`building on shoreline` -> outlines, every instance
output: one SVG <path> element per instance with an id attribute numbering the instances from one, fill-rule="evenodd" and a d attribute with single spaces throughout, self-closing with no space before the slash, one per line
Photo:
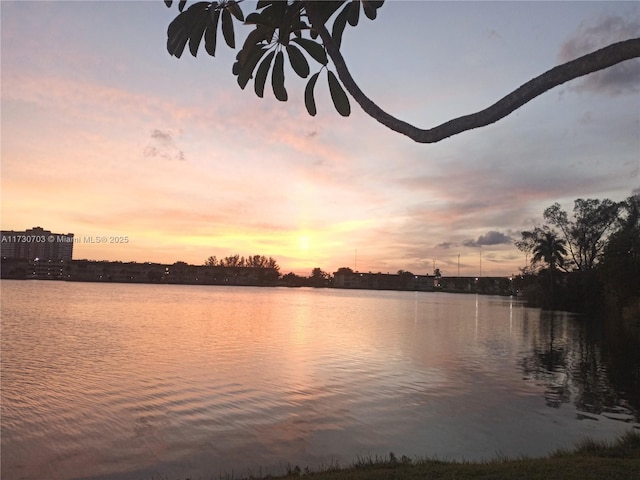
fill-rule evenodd
<path id="1" fill-rule="evenodd" d="M 2 276 L 17 277 L 24 275 L 34 278 L 53 279 L 63 279 L 65 267 L 71 262 L 73 254 L 74 234 L 70 233 L 64 234 L 54 233 L 38 226 L 24 231 L 1 230 L 0 253 L 2 257 Z"/>
<path id="2" fill-rule="evenodd" d="M 74 234 L 70 233 L 64 234 L 54 233 L 38 226 L 24 231 L 2 230 L 1 233 L 0 252 L 3 258 L 13 259 L 32 260 L 38 259 L 44 262 L 48 262 L 71 261 L 73 254 Z"/>
<path id="3" fill-rule="evenodd" d="M 126 262 L 116 262 L 81 260 L 74 260 L 69 266 L 65 279 L 72 281 L 143 283 L 189 284 L 214 285 L 234 285 L 259 286 L 275 284 L 279 276 L 278 271 L 272 268 L 250 267 L 234 267 L 191 265 L 181 262 L 170 264 Z"/>
<path id="4" fill-rule="evenodd" d="M 333 288 L 377 290 L 439 291 L 461 293 L 477 293 L 501 295 L 511 295 L 516 293 L 514 287 L 512 279 L 508 277 L 443 277 L 439 275 L 415 275 L 409 272 L 399 272 L 398 274 L 370 273 L 355 272 L 348 268 L 342 268 L 334 273 Z"/>
<path id="5" fill-rule="evenodd" d="M 424 275 L 415 275 L 409 272 L 404 272 L 396 274 L 372 273 L 367 273 L 355 272 L 347 268 L 342 268 L 333 274 L 334 278 L 333 283 L 334 288 L 357 289 L 384 290 L 396 290 L 429 291 L 434 290 L 439 277 Z"/>
<path id="6" fill-rule="evenodd" d="M 238 267 L 191 265 L 181 262 L 171 264 L 82 260 L 61 261 L 8 258 L 3 255 L 0 271 L 0 278 L 24 280 L 28 279 L 115 283 L 178 284 L 201 285 L 256 286 L 286 286 L 282 281 L 277 269 L 261 267 Z M 349 269 L 341 269 L 334 273 L 333 281 L 327 286 L 341 289 L 387 290 L 435 292 L 474 293 L 501 295 L 511 295 L 517 293 L 512 279 L 508 277 L 442 277 L 430 275 L 415 275 L 408 272 L 393 274 L 353 272 Z"/>
<path id="7" fill-rule="evenodd" d="M 13 279 L 30 279 L 92 282 L 215 285 L 262 286 L 302 286 L 287 284 L 280 276 L 278 268 L 248 266 L 190 265 L 184 262 L 170 264 L 109 261 L 73 260 L 74 233 L 58 234 L 39 227 L 35 227 L 24 231 L 3 230 L 0 248 L 1 259 L 0 278 Z M 415 275 L 410 272 L 400 271 L 396 274 L 371 273 L 355 272 L 349 268 L 342 268 L 333 274 L 333 279 L 328 276 L 323 286 L 346 289 L 425 291 L 442 291 L 468 293 L 514 294 L 512 279 L 505 277 L 441 277 L 438 271 L 433 275 Z"/>
<path id="8" fill-rule="evenodd" d="M 277 269 L 272 268 L 248 267 L 197 266 L 179 262 L 169 264 L 108 261 L 79 260 L 63 261 L 44 261 L 36 259 L 9 258 L 2 256 L 1 278 L 18 279 L 61 280 L 69 281 L 92 282 L 175 284 L 228 285 L 261 286 L 276 285 L 279 277 Z"/>

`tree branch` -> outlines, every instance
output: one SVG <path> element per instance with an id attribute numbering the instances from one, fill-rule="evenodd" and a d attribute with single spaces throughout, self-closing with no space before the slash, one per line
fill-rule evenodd
<path id="1" fill-rule="evenodd" d="M 366 113 L 390 129 L 407 136 L 418 143 L 435 143 L 462 132 L 491 124 L 505 117 L 528 102 L 545 92 L 568 81 L 612 66 L 627 60 L 640 57 L 640 38 L 635 38 L 615 43 L 596 51 L 555 67 L 527 82 L 489 107 L 472 114 L 456 118 L 430 129 L 421 129 L 394 117 L 383 110 L 365 95 L 353 79 L 339 50 L 318 14 L 312 2 L 307 2 L 306 9 L 310 23 L 320 36 L 328 53 L 334 64 L 340 79 L 347 90 Z"/>

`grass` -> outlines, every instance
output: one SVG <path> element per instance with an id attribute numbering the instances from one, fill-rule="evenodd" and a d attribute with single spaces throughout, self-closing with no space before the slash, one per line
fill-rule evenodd
<path id="1" fill-rule="evenodd" d="M 218 477 L 223 480 L 279 479 L 307 478 L 315 480 L 405 480 L 463 480 L 467 479 L 500 480 L 504 479 L 549 480 L 557 479 L 568 480 L 615 480 L 640 479 L 640 432 L 630 431 L 612 443 L 600 442 L 588 439 L 582 441 L 572 450 L 559 450 L 543 458 L 523 458 L 512 459 L 501 457 L 493 460 L 480 462 L 460 462 L 435 459 L 412 459 L 405 456 L 399 457 L 392 453 L 384 457 L 359 457 L 352 466 L 342 468 L 338 465 L 332 465 L 319 471 L 311 471 L 308 467 L 303 469 L 297 466 L 287 466 L 287 473 L 281 476 L 237 477 L 228 475 Z"/>

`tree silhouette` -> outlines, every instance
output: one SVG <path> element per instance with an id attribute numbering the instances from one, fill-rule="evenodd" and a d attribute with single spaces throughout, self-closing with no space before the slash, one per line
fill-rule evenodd
<path id="1" fill-rule="evenodd" d="M 543 262 L 547 264 L 551 274 L 559 267 L 562 267 L 564 263 L 564 258 L 567 254 L 566 243 L 563 239 L 559 238 L 556 233 L 550 230 L 541 231 L 541 234 L 536 241 L 533 251 L 532 263 Z"/>
<path id="2" fill-rule="evenodd" d="M 242 90 L 253 77 L 255 94 L 263 98 L 267 76 L 271 70 L 271 84 L 275 97 L 282 102 L 288 100 L 284 72 L 285 54 L 294 72 L 303 79 L 309 77 L 304 94 L 305 105 L 310 116 L 317 114 L 314 92 L 321 71 L 326 70 L 328 85 L 334 106 L 341 115 L 348 116 L 352 110 L 343 86 L 367 114 L 387 127 L 420 143 L 434 143 L 462 132 L 495 123 L 543 93 L 566 82 L 640 56 L 640 37 L 615 43 L 555 67 L 527 82 L 486 109 L 448 121 L 431 129 L 421 129 L 390 115 L 365 95 L 351 75 L 340 51 L 342 36 L 347 24 L 354 26 L 358 24 L 361 12 L 372 21 L 377 18 L 377 10 L 384 4 L 383 0 L 319 1 L 258 1 L 254 12 L 245 17 L 240 7 L 241 0 L 198 1 L 185 10 L 186 0 L 180 0 L 178 4 L 179 14 L 168 27 L 167 49 L 172 56 L 180 57 L 187 45 L 191 54 L 196 57 L 203 38 L 207 54 L 215 56 L 219 23 L 226 44 L 232 48 L 236 47 L 234 20 L 253 26 L 237 55 L 232 70 Z M 320 65 L 319 70 L 310 77 L 311 70 L 307 56 Z M 329 58 L 335 68 L 336 74 L 329 67 Z M 332 19 L 331 34 L 326 25 Z M 164 0 L 170 8 L 174 0 Z"/>
<path id="3" fill-rule="evenodd" d="M 539 236 L 533 249 L 532 265 L 541 262 L 547 263 L 548 267 L 545 275 L 548 277 L 547 290 L 548 297 L 551 307 L 555 307 L 555 293 L 556 271 L 558 267 L 564 267 L 564 258 L 567 254 L 566 243 L 563 239 L 559 238 L 556 232 L 547 229 L 542 231 L 542 234 Z"/>
<path id="4" fill-rule="evenodd" d="M 612 297 L 621 305 L 625 305 L 630 300 L 634 298 L 640 298 L 640 194 L 636 194 L 622 202 L 624 213 L 620 220 L 618 229 L 611 235 L 603 253 L 602 272 L 605 278 L 605 283 Z"/>
<path id="5" fill-rule="evenodd" d="M 573 264 L 577 270 L 586 271 L 592 269 L 598 262 L 607 243 L 608 237 L 617 221 L 619 212 L 622 204 L 606 199 L 602 200 L 594 199 L 578 199 L 574 200 L 573 220 L 568 215 L 557 202 L 545 210 L 544 215 L 545 220 L 562 232 L 572 258 Z"/>
<path id="6" fill-rule="evenodd" d="M 318 287 L 325 287 L 329 285 L 330 281 L 330 273 L 324 272 L 321 268 L 317 267 L 313 269 L 311 275 L 309 278 L 309 282 L 311 286 Z"/>

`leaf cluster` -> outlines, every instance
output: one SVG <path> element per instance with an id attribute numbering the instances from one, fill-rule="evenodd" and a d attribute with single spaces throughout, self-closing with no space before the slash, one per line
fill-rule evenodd
<path id="1" fill-rule="evenodd" d="M 304 93 L 305 106 L 310 115 L 316 115 L 315 89 L 318 78 L 322 70 L 326 70 L 328 88 L 335 108 L 341 116 L 349 116 L 351 111 L 349 99 L 336 74 L 329 69 L 327 52 L 317 31 L 318 25 L 312 25 L 306 10 L 311 3 L 324 25 L 334 17 L 331 33 L 333 41 L 340 47 L 346 25 L 358 26 L 362 11 L 367 18 L 374 20 L 384 0 L 294 1 L 261 0 L 257 2 L 256 9 L 245 17 L 240 5 L 243 0 L 220 0 L 212 2 L 197 2 L 185 9 L 187 1 L 181 0 L 178 4 L 179 15 L 170 23 L 167 32 L 167 49 L 170 55 L 180 58 L 188 44 L 190 53 L 195 57 L 203 40 L 206 53 L 215 57 L 217 42 L 217 33 L 220 27 L 226 45 L 235 50 L 236 45 L 236 23 L 254 28 L 248 34 L 236 56 L 232 71 L 243 90 L 253 78 L 255 94 L 263 99 L 266 84 L 270 74 L 271 88 L 276 99 L 287 102 L 288 94 L 285 83 L 285 63 L 299 78 L 308 79 Z M 311 75 L 312 65 L 319 65 L 318 71 Z M 167 7 L 171 7 L 174 0 L 164 0 Z"/>

